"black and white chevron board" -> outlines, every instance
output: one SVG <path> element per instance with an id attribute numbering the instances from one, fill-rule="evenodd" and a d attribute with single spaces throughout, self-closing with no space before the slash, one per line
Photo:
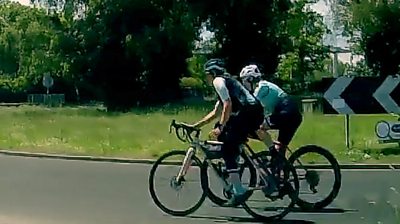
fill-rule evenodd
<path id="1" fill-rule="evenodd" d="M 390 76 L 382 78 L 378 77 L 354 77 L 343 76 L 336 78 L 324 78 L 322 81 L 324 88 L 323 114 L 367 114 L 400 113 L 400 76 Z"/>

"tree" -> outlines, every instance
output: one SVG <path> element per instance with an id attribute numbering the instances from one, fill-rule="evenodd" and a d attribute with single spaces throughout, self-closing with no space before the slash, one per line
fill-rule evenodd
<path id="1" fill-rule="evenodd" d="M 307 7 L 309 2 L 304 0 L 292 2 L 283 0 L 265 1 L 247 0 L 249 1 L 205 1 L 197 2 L 198 13 L 201 22 L 205 22 L 207 28 L 215 33 L 215 37 L 218 47 L 212 56 L 226 58 L 228 70 L 236 76 L 242 67 L 249 63 L 257 63 L 262 69 L 268 79 L 274 78 L 277 71 L 278 79 L 292 83 L 291 88 L 292 92 L 303 88 L 305 83 L 309 82 L 313 77 L 314 70 L 322 69 L 324 60 L 328 55 L 322 43 L 322 39 L 327 30 L 321 16 Z"/>
<path id="2" fill-rule="evenodd" d="M 282 45 L 286 40 L 278 36 L 278 31 L 285 14 L 290 6 L 290 1 L 285 0 L 267 1 L 254 0 L 238 1 L 223 0 L 219 1 L 206 0 L 206 1 L 191 0 L 192 7 L 197 9 L 195 11 L 197 19 L 196 27 L 199 27 L 202 23 L 206 24 L 208 30 L 215 33 L 215 37 L 217 44 L 217 48 L 212 56 L 224 58 L 226 60 L 228 71 L 234 75 L 238 75 L 242 67 L 251 62 L 259 64 L 267 75 L 272 75 L 275 71 L 278 64 L 278 55 L 282 53 Z"/>
<path id="3" fill-rule="evenodd" d="M 192 21 L 187 2 L 183 1 L 165 1 L 161 0 L 149 1 L 134 0 L 76 1 L 42 0 L 42 4 L 50 5 L 61 10 L 60 14 L 72 19 L 81 13 L 81 19 L 74 19 L 68 37 L 72 37 L 73 52 L 68 53 L 71 62 L 80 62 L 76 64 L 70 63 L 71 68 L 83 75 L 85 79 L 98 89 L 102 98 L 110 110 L 119 109 L 125 110 L 140 103 L 144 104 L 165 102 L 171 99 L 180 98 L 179 78 L 188 72 L 187 68 L 186 59 L 190 57 L 195 31 L 192 26 Z"/>
<path id="4" fill-rule="evenodd" d="M 400 42 L 398 41 L 400 38 L 400 3 L 397 1 L 390 1 L 380 0 L 372 1 L 363 0 L 359 1 L 353 1 L 347 3 L 346 11 L 349 16 L 344 18 L 347 20 L 347 31 L 352 38 L 354 54 L 361 54 L 365 55 L 365 62 L 375 75 L 385 76 L 394 74 L 398 72 L 398 68 L 400 64 Z"/>
<path id="5" fill-rule="evenodd" d="M 18 3 L 4 1 L 0 3 L 0 51 L 1 55 L 0 66 L 0 74 L 3 74 L 2 79 L 5 83 L 4 88 L 10 88 L 13 90 L 25 90 L 29 87 L 38 83 L 45 73 L 53 73 L 59 76 L 60 65 L 61 59 L 58 54 L 55 44 L 57 41 L 57 32 L 51 18 L 47 16 L 44 10 L 23 6 Z"/>
<path id="6" fill-rule="evenodd" d="M 193 46 L 203 25 L 215 33 L 215 39 L 212 43 L 213 56 L 226 58 L 228 70 L 234 75 L 238 74 L 243 66 L 249 63 L 257 63 L 269 79 L 274 75 L 280 62 L 279 55 L 284 55 L 287 61 L 282 61 L 282 68 L 287 68 L 290 62 L 293 73 L 289 80 L 300 84 L 307 83 L 313 71 L 319 68 L 325 54 L 321 45 L 321 34 L 324 30 L 321 20 L 315 13 L 305 9 L 306 1 L 292 2 L 288 0 L 262 1 L 254 0 L 239 1 L 183 0 L 155 0 L 151 1 L 129 0 L 31 0 L 37 5 L 46 6 L 46 17 L 55 29 L 52 40 L 45 47 L 50 54 L 39 55 L 31 58 L 51 58 L 58 67 L 54 67 L 63 78 L 71 83 L 78 92 L 79 86 L 91 86 L 98 97 L 105 102 L 109 110 L 125 110 L 134 106 L 165 102 L 180 98 L 180 78 L 194 73 L 193 66 L 187 59 L 192 57 Z M 36 68 L 51 68 L 39 64 Z M 288 74 L 283 72 L 282 77 Z M 203 74 L 197 74 L 199 78 Z"/>
<path id="7" fill-rule="evenodd" d="M 314 75 L 316 71 L 323 70 L 324 64 L 324 60 L 328 58 L 328 52 L 326 48 L 323 44 L 323 36 L 329 31 L 324 23 L 322 16 L 307 6 L 312 2 L 301 0 L 295 2 L 289 11 L 286 19 L 282 23 L 280 31 L 280 35 L 290 40 L 284 47 L 284 52 L 287 52 L 281 57 L 278 69 L 278 73 L 280 78 L 287 83 L 290 83 L 290 92 L 295 93 L 304 90 L 307 85 L 315 79 Z"/>

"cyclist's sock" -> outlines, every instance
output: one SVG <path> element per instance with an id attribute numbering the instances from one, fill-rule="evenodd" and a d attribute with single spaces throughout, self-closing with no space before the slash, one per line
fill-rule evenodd
<path id="1" fill-rule="evenodd" d="M 233 186 L 233 191 L 235 195 L 237 195 L 245 193 L 247 191 L 245 187 L 242 185 L 239 174 L 238 172 L 233 172 L 229 174 L 229 182 L 231 182 Z"/>

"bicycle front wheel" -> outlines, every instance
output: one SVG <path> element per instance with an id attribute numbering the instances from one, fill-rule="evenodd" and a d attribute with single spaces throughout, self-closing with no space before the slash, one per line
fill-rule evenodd
<path id="1" fill-rule="evenodd" d="M 149 189 L 151 197 L 156 205 L 163 211 L 168 214 L 175 216 L 186 216 L 196 211 L 202 204 L 206 197 L 206 193 L 202 190 L 200 180 L 200 172 L 202 163 L 194 154 L 191 158 L 191 162 L 186 174 L 181 178 L 177 180 L 177 176 L 182 166 L 182 164 L 187 152 L 182 150 L 173 150 L 163 155 L 155 162 L 150 171 L 149 178 Z M 180 195 L 186 192 L 185 197 Z M 179 202 L 183 199 L 183 203 Z M 179 204 L 183 204 L 182 208 Z"/>

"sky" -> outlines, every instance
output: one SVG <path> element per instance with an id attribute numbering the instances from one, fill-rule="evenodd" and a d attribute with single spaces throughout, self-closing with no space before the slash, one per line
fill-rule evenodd
<path id="1" fill-rule="evenodd" d="M 19 2 L 24 5 L 29 5 L 30 0 L 13 0 Z"/>

